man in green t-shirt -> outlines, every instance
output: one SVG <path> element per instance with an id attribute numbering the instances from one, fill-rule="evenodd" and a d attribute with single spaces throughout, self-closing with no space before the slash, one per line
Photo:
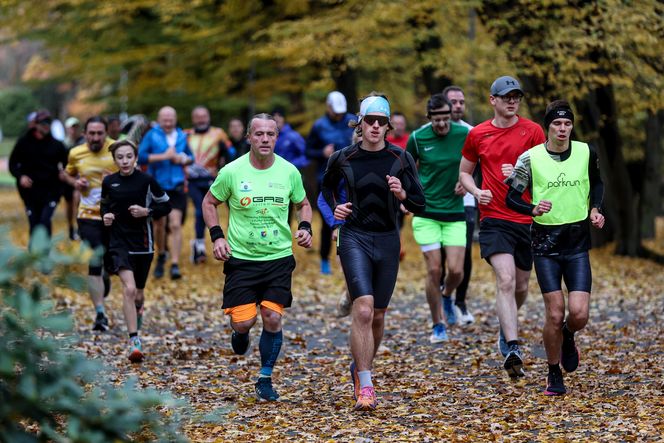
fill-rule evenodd
<path id="1" fill-rule="evenodd" d="M 215 259 L 224 261 L 225 282 L 222 307 L 231 318 L 232 335 L 231 342 L 234 353 L 244 355 L 249 347 L 249 332 L 257 318 L 257 305 L 260 305 L 263 328 L 259 344 L 261 367 L 255 390 L 259 400 L 275 401 L 279 396 L 272 387 L 271 374 L 282 345 L 282 330 L 281 319 L 285 308 L 290 306 L 292 301 L 291 284 L 295 261 L 293 257 L 291 231 L 288 222 L 289 203 L 293 202 L 296 208 L 299 225 L 294 237 L 298 245 L 307 248 L 311 248 L 311 207 L 307 199 L 299 171 L 284 159 L 273 153 L 278 133 L 276 121 L 269 114 L 258 114 L 251 119 L 247 136 L 251 146 L 249 152 L 222 168 L 203 201 L 203 216 L 214 244 L 213 251 Z M 229 208 L 228 239 L 223 234 L 216 207 L 226 201 Z"/>
<path id="2" fill-rule="evenodd" d="M 433 321 L 433 330 L 429 340 L 434 344 L 447 340 L 447 334 L 442 318 L 440 280 L 442 271 L 441 246 L 444 247 L 448 271 L 442 293 L 446 313 L 454 310 L 451 295 L 463 278 L 463 266 L 466 241 L 466 228 L 463 196 L 465 192 L 458 181 L 458 170 L 461 159 L 461 152 L 469 130 L 463 126 L 451 122 L 451 104 L 443 94 L 434 94 L 427 103 L 427 116 L 430 122 L 412 133 L 407 144 L 407 150 L 418 163 L 418 174 L 425 192 L 426 208 L 424 212 L 414 217 L 412 224 L 414 237 L 423 252 L 427 268 L 426 294 Z M 452 323 L 449 314 L 447 323 Z"/>

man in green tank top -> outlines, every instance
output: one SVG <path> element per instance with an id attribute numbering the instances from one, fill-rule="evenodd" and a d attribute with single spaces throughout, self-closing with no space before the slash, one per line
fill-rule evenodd
<path id="1" fill-rule="evenodd" d="M 282 329 L 281 320 L 285 308 L 290 307 L 292 301 L 291 284 L 295 262 L 292 251 L 292 238 L 288 220 L 288 212 L 290 201 L 296 206 L 299 225 L 294 237 L 298 245 L 307 248 L 311 247 L 311 207 L 307 199 L 299 171 L 287 161 L 273 153 L 278 133 L 276 121 L 269 114 L 258 114 L 250 120 L 248 137 L 251 147 L 249 152 L 222 168 L 203 201 L 203 215 L 214 245 L 213 250 L 215 259 L 224 261 L 225 284 L 222 307 L 231 318 L 232 335 L 231 342 L 234 353 L 244 355 L 249 347 L 249 333 L 257 318 L 257 306 L 260 306 L 263 328 L 259 344 L 261 367 L 255 389 L 258 400 L 275 401 L 279 396 L 272 386 L 271 374 L 282 345 Z M 220 224 L 216 207 L 225 201 L 229 208 L 228 239 L 224 234 Z"/>

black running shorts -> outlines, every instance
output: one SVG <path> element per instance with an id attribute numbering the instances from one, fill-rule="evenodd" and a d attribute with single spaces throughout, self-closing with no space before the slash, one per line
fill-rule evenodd
<path id="1" fill-rule="evenodd" d="M 343 224 L 340 229 L 337 244 L 337 250 L 343 268 L 348 290 L 352 301 L 361 296 L 370 295 L 374 296 L 374 308 L 383 309 L 388 307 L 395 285 L 399 267 L 400 251 L 400 239 L 398 230 L 382 233 L 376 233 L 356 230 Z"/>
<path id="2" fill-rule="evenodd" d="M 292 294 L 291 289 L 292 275 L 296 265 L 294 256 L 290 255 L 279 259 L 263 261 L 247 260 L 231 257 L 224 265 L 225 282 L 223 292 L 223 309 L 254 303 L 258 304 L 262 301 L 269 301 L 280 304 L 286 307 L 290 307 L 292 302 Z"/>
<path id="3" fill-rule="evenodd" d="M 530 225 L 526 224 L 516 223 L 504 220 L 492 218 L 484 218 L 480 223 L 479 241 L 480 245 L 481 255 L 490 264 L 489 258 L 493 255 L 501 253 L 513 255 L 516 267 L 522 270 L 531 270 L 533 260 L 532 256 L 531 243 Z"/>
<path id="4" fill-rule="evenodd" d="M 116 275 L 120 270 L 125 269 L 133 271 L 136 288 L 141 289 L 145 288 L 146 283 L 153 258 L 153 253 L 144 253 L 132 254 L 123 249 L 110 249 L 107 255 L 106 268 L 108 273 Z"/>
<path id="5" fill-rule="evenodd" d="M 186 217 L 187 208 L 188 200 L 187 195 L 185 192 L 184 184 L 176 185 L 176 188 L 172 190 L 165 190 L 165 193 L 168 195 L 170 204 L 172 209 L 178 210 L 182 212 L 182 218 L 181 222 L 184 224 Z M 164 217 L 168 217 L 165 214 Z"/>

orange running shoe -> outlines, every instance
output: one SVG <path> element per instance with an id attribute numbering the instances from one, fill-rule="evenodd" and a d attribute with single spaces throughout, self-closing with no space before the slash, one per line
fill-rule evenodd
<path id="1" fill-rule="evenodd" d="M 374 388 L 370 386 L 361 389 L 361 391 L 357 399 L 356 406 L 353 408 L 357 411 L 366 411 L 375 410 L 377 405 L 377 399 Z"/>

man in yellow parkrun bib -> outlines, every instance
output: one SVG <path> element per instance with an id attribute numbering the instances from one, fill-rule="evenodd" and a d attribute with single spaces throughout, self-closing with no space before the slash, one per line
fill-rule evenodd
<path id="1" fill-rule="evenodd" d="M 301 176 L 296 167 L 273 153 L 278 133 L 277 122 L 268 114 L 259 114 L 250 119 L 248 137 L 251 146 L 249 152 L 222 168 L 202 201 L 203 216 L 210 233 L 215 259 L 223 261 L 225 277 L 222 306 L 231 319 L 232 334 L 231 343 L 234 353 L 244 355 L 249 347 L 249 333 L 256 321 L 258 304 L 263 323 L 263 329 L 259 343 L 261 367 L 255 389 L 258 400 L 275 401 L 279 396 L 273 388 L 271 375 L 282 345 L 282 328 L 281 319 L 285 308 L 290 307 L 292 302 L 291 283 L 295 262 L 292 250 L 292 236 L 288 220 L 289 203 L 293 202 L 296 208 L 299 225 L 294 237 L 298 245 L 305 248 L 311 248 L 311 225 L 312 211 L 304 189 Z M 217 208 L 223 202 L 227 202 L 229 209 L 228 236 L 227 240 L 219 223 Z"/>
<path id="2" fill-rule="evenodd" d="M 506 199 L 507 205 L 516 211 L 533 216 L 532 232 L 532 246 L 537 279 L 543 295 L 546 311 L 543 339 L 549 367 L 545 395 L 561 395 L 566 393 L 560 364 L 568 373 L 577 369 L 579 362 L 579 353 L 574 340 L 574 333 L 584 328 L 588 320 L 592 278 L 588 252 L 590 245 L 589 225 L 602 229 L 605 220 L 600 211 L 604 188 L 600 177 L 598 155 L 585 143 L 569 140 L 575 118 L 569 104 L 565 100 L 556 100 L 547 106 L 544 120 L 547 139 L 545 143 L 535 146 L 521 155 L 506 182 L 510 187 Z M 568 314 L 565 320 L 565 302 L 561 284 L 563 278 L 568 290 Z M 527 203 L 522 196 L 525 190 L 531 190 L 533 204 Z"/>

